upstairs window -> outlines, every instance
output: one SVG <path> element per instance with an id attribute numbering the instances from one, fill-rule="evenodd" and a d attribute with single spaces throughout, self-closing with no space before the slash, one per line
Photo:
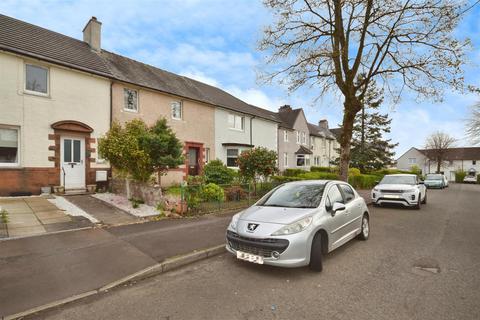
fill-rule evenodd
<path id="1" fill-rule="evenodd" d="M 124 88 L 124 110 L 133 112 L 137 112 L 138 110 L 138 93 L 137 91 L 132 89 Z"/>
<path id="2" fill-rule="evenodd" d="M 237 161 L 239 153 L 239 150 L 237 149 L 227 149 L 227 167 L 238 167 Z"/>
<path id="3" fill-rule="evenodd" d="M 284 167 L 288 167 L 288 153 L 284 153 L 284 160 L 283 158 L 284 162 Z"/>
<path id="4" fill-rule="evenodd" d="M 408 160 L 409 164 L 416 164 L 416 158 L 409 158 Z"/>
<path id="5" fill-rule="evenodd" d="M 302 132 L 302 144 L 306 144 L 307 143 L 306 140 L 306 133 L 304 132 Z"/>
<path id="6" fill-rule="evenodd" d="M 172 119 L 179 120 L 181 120 L 183 117 L 183 105 L 181 101 L 175 101 L 171 103 L 171 111 Z"/>
<path id="7" fill-rule="evenodd" d="M 4 128 L 0 127 L 0 166 L 17 166 L 19 163 L 18 159 L 19 149 L 19 130 L 12 128 Z"/>
<path id="8" fill-rule="evenodd" d="M 476 165 L 476 160 L 472 160 L 472 165 Z"/>
<path id="9" fill-rule="evenodd" d="M 205 163 L 208 163 L 210 160 L 210 148 L 205 148 Z"/>
<path id="10" fill-rule="evenodd" d="M 244 130 L 244 117 L 242 116 L 237 115 L 233 114 L 229 114 L 228 117 L 228 122 L 229 128 L 242 131 Z"/>
<path id="11" fill-rule="evenodd" d="M 286 130 L 282 131 L 284 132 L 284 142 L 288 142 L 288 131 Z"/>
<path id="12" fill-rule="evenodd" d="M 48 78 L 49 72 L 48 68 L 41 67 L 36 65 L 26 64 L 25 69 L 25 91 L 32 92 L 37 94 L 46 95 L 48 94 Z"/>
<path id="13" fill-rule="evenodd" d="M 296 131 L 296 143 L 299 144 L 300 144 L 300 132 L 298 131 Z"/>

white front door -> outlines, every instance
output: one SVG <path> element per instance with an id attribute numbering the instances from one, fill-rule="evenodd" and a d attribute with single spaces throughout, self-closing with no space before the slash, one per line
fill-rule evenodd
<path id="1" fill-rule="evenodd" d="M 62 184 L 66 189 L 81 188 L 85 188 L 85 139 L 76 137 L 62 137 L 61 140 L 61 172 L 60 172 Z"/>

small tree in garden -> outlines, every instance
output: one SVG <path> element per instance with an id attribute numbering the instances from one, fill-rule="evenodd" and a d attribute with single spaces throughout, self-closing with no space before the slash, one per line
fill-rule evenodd
<path id="1" fill-rule="evenodd" d="M 149 162 L 149 155 L 141 147 L 139 143 L 139 137 L 145 134 L 148 129 L 144 122 L 140 120 L 132 120 L 123 127 L 118 123 L 113 123 L 111 128 L 102 139 L 99 140 L 99 151 L 103 158 L 107 159 L 114 168 L 124 175 L 131 176 L 134 180 L 147 181 L 152 173 Z"/>
<path id="2" fill-rule="evenodd" d="M 139 136 L 139 143 L 141 148 L 149 155 L 150 163 L 152 170 L 157 173 L 158 182 L 160 183 L 160 176 L 165 174 L 171 168 L 176 168 L 184 162 L 182 154 L 182 145 L 172 130 L 167 124 L 166 119 L 162 118 L 155 123 L 155 125 L 148 129 L 146 133 Z"/>
<path id="3" fill-rule="evenodd" d="M 182 150 L 182 145 L 173 132 L 168 126 L 165 119 L 158 120 L 154 126 L 148 127 L 142 120 L 136 119 L 125 124 L 125 128 L 117 123 L 112 124 L 112 128 L 107 133 L 99 142 L 99 151 L 102 156 L 110 162 L 113 167 L 125 175 L 131 177 L 135 180 L 145 182 L 149 180 L 153 173 L 163 174 L 170 168 L 174 168 L 183 163 Z"/>
<path id="4" fill-rule="evenodd" d="M 254 186 L 254 190 L 256 193 L 256 184 L 258 180 L 262 178 L 266 179 L 274 174 L 277 170 L 276 164 L 277 156 L 277 152 L 261 147 L 243 151 L 240 155 L 237 160 L 241 176 L 247 180 L 253 182 Z"/>

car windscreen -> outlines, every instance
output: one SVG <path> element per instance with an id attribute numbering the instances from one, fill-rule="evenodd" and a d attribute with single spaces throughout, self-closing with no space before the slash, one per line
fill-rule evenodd
<path id="1" fill-rule="evenodd" d="M 257 205 L 262 206 L 297 208 L 315 208 L 319 206 L 325 188 L 325 184 L 286 184 L 279 187 L 260 201 Z"/>
<path id="2" fill-rule="evenodd" d="M 443 176 L 439 174 L 429 174 L 427 175 L 426 175 L 425 179 L 428 180 L 443 180 Z"/>
<path id="3" fill-rule="evenodd" d="M 383 176 L 385 177 L 381 180 L 380 184 L 406 184 L 415 185 L 416 183 L 416 178 L 413 176 Z"/>

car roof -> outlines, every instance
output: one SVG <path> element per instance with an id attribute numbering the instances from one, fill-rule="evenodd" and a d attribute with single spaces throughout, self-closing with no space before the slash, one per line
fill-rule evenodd
<path id="1" fill-rule="evenodd" d="M 384 176 L 412 176 L 416 177 L 416 175 L 414 174 L 389 174 Z"/>
<path id="2" fill-rule="evenodd" d="M 339 183 L 343 183 L 348 184 L 347 182 L 339 180 L 330 180 L 320 179 L 318 180 L 301 180 L 297 181 L 287 182 L 289 184 L 326 184 L 332 182 Z"/>

